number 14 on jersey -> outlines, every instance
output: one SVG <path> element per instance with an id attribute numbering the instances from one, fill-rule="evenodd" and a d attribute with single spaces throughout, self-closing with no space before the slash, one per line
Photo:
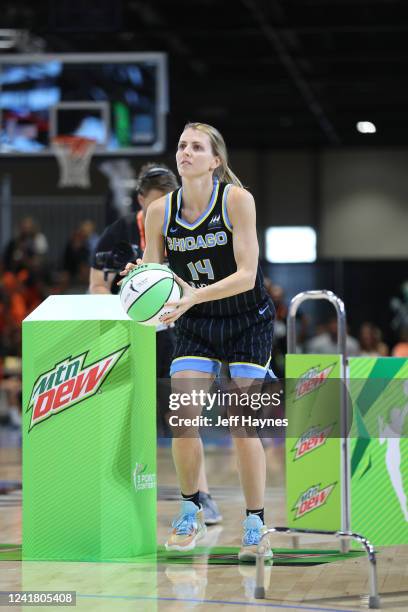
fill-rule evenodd
<path id="1" fill-rule="evenodd" d="M 195 262 L 190 262 L 187 266 L 190 272 L 193 281 L 199 281 L 200 279 L 199 274 L 206 275 L 209 280 L 214 280 L 214 272 L 211 263 L 210 259 L 205 259 Z"/>

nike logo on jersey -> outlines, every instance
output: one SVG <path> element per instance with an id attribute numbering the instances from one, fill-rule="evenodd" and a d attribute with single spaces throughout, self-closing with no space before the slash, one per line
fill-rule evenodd
<path id="1" fill-rule="evenodd" d="M 173 233 L 177 232 L 178 228 L 170 228 L 170 232 Z"/>
<path id="2" fill-rule="evenodd" d="M 259 309 L 259 313 L 260 315 L 264 314 L 269 307 L 268 305 L 262 309 Z"/>

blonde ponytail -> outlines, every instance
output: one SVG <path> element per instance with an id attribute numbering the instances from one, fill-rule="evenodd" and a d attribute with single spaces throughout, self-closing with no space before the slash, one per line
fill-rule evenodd
<path id="1" fill-rule="evenodd" d="M 216 169 L 214 173 L 221 182 L 230 183 L 239 187 L 243 188 L 242 184 L 238 177 L 232 172 L 228 165 L 225 167 L 222 165 Z"/>
<path id="2" fill-rule="evenodd" d="M 221 134 L 217 129 L 210 125 L 196 122 L 190 122 L 185 125 L 184 130 L 189 129 L 194 129 L 206 133 L 209 137 L 214 155 L 219 157 L 222 164 L 215 169 L 214 174 L 220 181 L 224 182 L 231 183 L 242 188 L 243 186 L 239 179 L 228 166 L 228 156 L 225 142 Z"/>

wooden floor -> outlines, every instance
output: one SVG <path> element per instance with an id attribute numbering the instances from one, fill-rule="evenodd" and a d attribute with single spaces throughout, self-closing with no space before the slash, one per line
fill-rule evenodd
<path id="1" fill-rule="evenodd" d="M 153 565 L 35 562 L 0 562 L 0 591 L 28 589 L 41 590 L 72 590 L 77 592 L 77 608 L 85 610 L 180 611 L 193 610 L 199 612 L 215 610 L 236 611 L 262 610 L 355 611 L 367 608 L 367 601 L 360 595 L 368 593 L 367 562 L 365 557 L 345 561 L 310 567 L 267 567 L 265 573 L 267 596 L 266 601 L 254 600 L 255 568 L 251 566 L 183 565 Z M 243 503 L 233 456 L 226 450 L 207 450 L 207 468 L 214 493 L 224 516 L 222 526 L 210 527 L 205 542 L 209 545 L 239 545 Z M 389 612 L 402 612 L 408 610 L 408 547 L 382 549 L 378 557 L 379 587 L 383 609 Z M 21 543 L 21 500 L 18 495 L 0 497 L 0 543 Z M 283 479 L 281 470 L 268 472 L 267 509 L 266 519 L 268 524 L 285 524 Z M 21 476 L 21 461 L 20 450 L 16 448 L 0 448 L 0 480 L 19 480 Z M 176 483 L 169 450 L 159 449 L 158 478 L 161 491 L 172 491 Z M 164 541 L 172 518 L 178 510 L 176 501 L 162 498 L 159 502 L 158 531 L 159 543 Z M 325 543 L 315 537 L 300 543 L 306 547 L 333 548 L 333 543 Z M 283 536 L 274 539 L 275 546 L 289 547 L 289 541 Z"/>

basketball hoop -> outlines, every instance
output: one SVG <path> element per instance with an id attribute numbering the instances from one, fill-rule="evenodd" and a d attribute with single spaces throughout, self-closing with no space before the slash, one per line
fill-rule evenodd
<path id="1" fill-rule="evenodd" d="M 97 143 L 96 141 L 88 138 L 69 135 L 71 136 L 58 136 L 53 139 L 53 147 L 60 169 L 60 177 L 58 187 L 79 187 L 86 188 L 90 186 L 89 172 L 90 162 Z"/>

